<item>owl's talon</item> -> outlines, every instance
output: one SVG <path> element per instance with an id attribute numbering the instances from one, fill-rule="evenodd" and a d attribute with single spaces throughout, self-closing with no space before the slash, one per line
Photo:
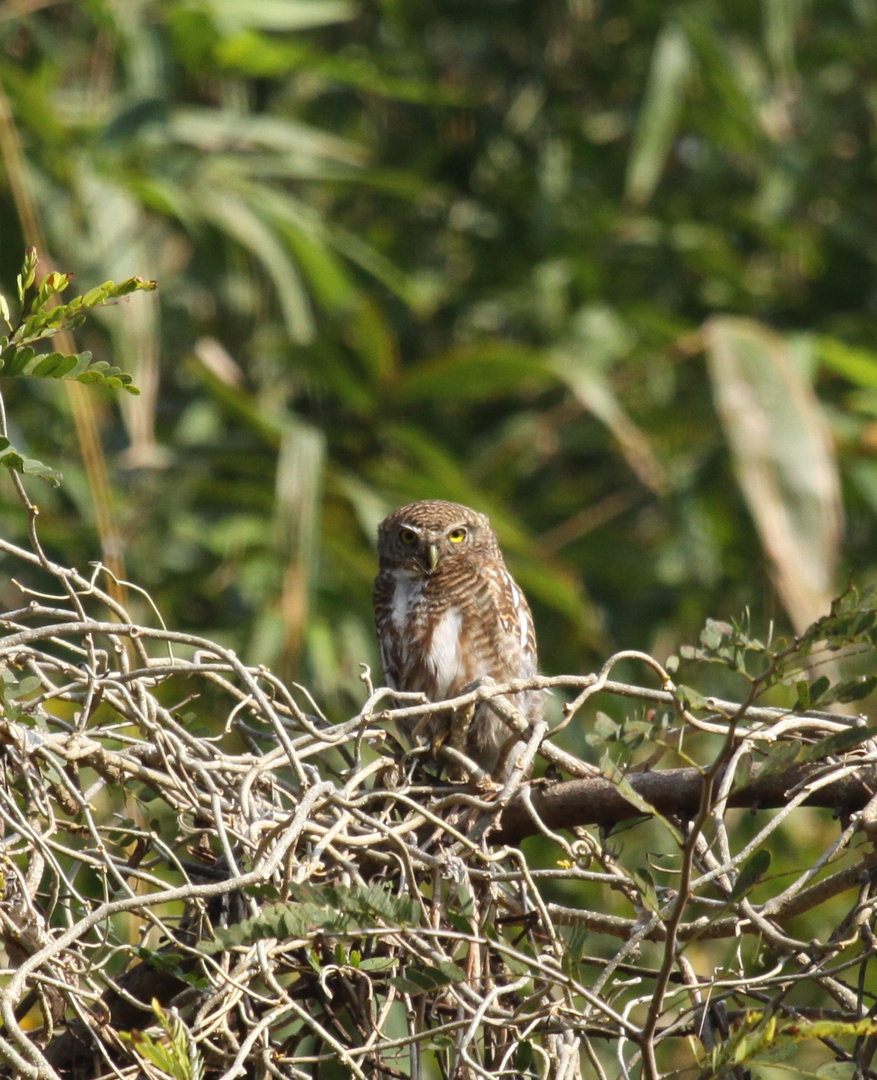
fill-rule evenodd
<path id="1" fill-rule="evenodd" d="M 504 787 L 504 784 L 493 779 L 492 777 L 486 775 L 475 782 L 475 787 L 480 797 L 487 801 L 491 801 L 497 798 Z"/>
<path id="2" fill-rule="evenodd" d="M 438 759 L 440 755 L 441 749 L 447 741 L 449 732 L 443 731 L 434 735 L 430 741 L 430 750 L 432 757 Z"/>

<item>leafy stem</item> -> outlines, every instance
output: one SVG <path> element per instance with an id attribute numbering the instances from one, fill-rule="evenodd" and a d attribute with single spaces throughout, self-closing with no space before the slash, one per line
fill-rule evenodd
<path id="1" fill-rule="evenodd" d="M 94 359 L 91 352 L 67 353 L 57 351 L 38 353 L 33 345 L 82 324 L 88 311 L 119 302 L 136 292 L 155 290 L 156 282 L 134 277 L 119 283 L 108 281 L 66 302 L 61 302 L 60 296 L 69 286 L 73 274 L 52 271 L 37 283 L 38 256 L 34 248 L 28 248 L 17 281 L 19 308 L 17 318 L 13 318 L 7 299 L 0 293 L 0 316 L 8 332 L 0 337 L 0 376 L 65 379 L 122 390 L 135 395 L 141 391 L 133 384 L 132 376 L 105 361 Z M 14 473 L 35 476 L 57 486 L 62 478 L 58 471 L 34 459 L 27 458 L 11 444 L 4 419 L 0 416 L 0 463 Z"/>

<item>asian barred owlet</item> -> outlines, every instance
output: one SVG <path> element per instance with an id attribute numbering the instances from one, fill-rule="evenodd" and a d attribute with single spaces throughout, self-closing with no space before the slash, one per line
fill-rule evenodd
<path id="1" fill-rule="evenodd" d="M 488 517 L 465 506 L 438 500 L 426 500 L 407 505 L 390 514 L 378 528 L 379 573 L 373 586 L 376 626 L 386 684 L 397 690 L 422 692 L 431 702 L 456 697 L 486 676 L 500 683 L 534 676 L 538 670 L 534 625 L 526 598 L 507 570 Z M 487 702 L 482 702 L 471 715 L 431 714 L 419 729 L 434 749 L 448 738 L 481 767 L 496 779 L 504 779 L 510 772 L 523 745 Z M 538 691 L 522 691 L 507 698 L 530 724 L 541 718 L 542 704 Z"/>

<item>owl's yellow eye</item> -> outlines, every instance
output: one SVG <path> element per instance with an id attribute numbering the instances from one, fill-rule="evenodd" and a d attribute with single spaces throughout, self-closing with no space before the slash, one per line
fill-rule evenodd
<path id="1" fill-rule="evenodd" d="M 399 534 L 399 538 L 402 544 L 407 545 L 413 545 L 418 539 L 417 535 L 413 530 L 407 529 L 402 529 Z"/>
<path id="2" fill-rule="evenodd" d="M 467 534 L 466 528 L 457 528 L 448 533 L 448 539 L 453 543 L 460 543 L 466 538 Z"/>

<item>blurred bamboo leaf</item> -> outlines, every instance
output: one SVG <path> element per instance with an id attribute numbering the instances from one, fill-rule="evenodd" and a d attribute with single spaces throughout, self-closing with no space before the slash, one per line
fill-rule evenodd
<path id="1" fill-rule="evenodd" d="M 684 96 L 692 75 L 693 59 L 686 34 L 678 24 L 669 22 L 660 33 L 654 46 L 645 95 L 636 123 L 625 179 L 625 197 L 636 205 L 642 205 L 649 201 L 659 180 L 678 130 Z"/>
<path id="2" fill-rule="evenodd" d="M 704 330 L 715 404 L 732 454 L 740 486 L 765 547 L 773 563 L 780 597 L 799 632 L 828 611 L 832 600 L 842 517 L 837 464 L 823 413 L 810 383 L 800 374 L 781 335 L 751 320 L 716 316 L 708 321 Z"/>
<path id="3" fill-rule="evenodd" d="M 765 18 L 764 38 L 767 52 L 772 64 L 778 73 L 787 79 L 795 73 L 795 39 L 797 23 L 800 9 L 799 0 L 767 0 L 764 6 Z"/>
<path id="4" fill-rule="evenodd" d="M 298 31 L 350 20 L 356 13 L 356 6 L 346 0 L 203 0 L 204 4 L 223 26 L 250 27 L 268 31 L 281 32 Z"/>
<path id="5" fill-rule="evenodd" d="M 364 149 L 351 140 L 344 139 L 292 118 L 265 116 L 240 115 L 230 110 L 186 107 L 173 110 L 168 117 L 167 137 L 209 153 L 232 152 L 241 160 L 261 150 L 277 155 L 292 155 L 291 160 L 300 170 L 310 164 L 308 175 L 313 175 L 313 162 L 322 159 L 353 166 L 363 165 L 368 156 Z"/>
<path id="6" fill-rule="evenodd" d="M 873 388 L 877 387 L 877 353 L 860 347 L 853 347 L 836 338 L 824 336 L 816 341 L 819 357 L 826 366 L 861 387 Z"/>
<path id="7" fill-rule="evenodd" d="M 276 416 L 267 416 L 251 392 L 244 388 L 240 370 L 219 342 L 205 337 L 196 342 L 190 361 L 190 369 L 198 379 L 203 381 L 208 392 L 215 397 L 228 412 L 253 432 L 270 447 L 279 450 L 282 440 L 282 425 Z"/>
<path id="8" fill-rule="evenodd" d="M 449 399 L 471 402 L 492 399 L 502 395 L 528 395 L 545 388 L 555 381 L 543 355 L 536 351 L 501 341 L 487 341 L 460 348 L 407 369 L 395 388 L 400 400 L 408 402 Z"/>
<path id="9" fill-rule="evenodd" d="M 258 257 L 273 281 L 289 335 L 296 343 L 305 344 L 312 340 L 315 330 L 312 309 L 305 289 L 294 264 L 275 233 L 244 200 L 229 193 L 216 191 L 204 197 L 201 208 L 205 216 Z"/>
<path id="10" fill-rule="evenodd" d="M 667 490 L 667 482 L 665 472 L 652 447 L 647 434 L 633 421 L 614 391 L 608 379 L 600 369 L 601 365 L 592 361 L 593 352 L 566 347 L 555 351 L 552 369 L 569 387 L 579 402 L 604 424 L 614 437 L 626 461 L 639 480 L 652 490 L 660 493 Z"/>
<path id="11" fill-rule="evenodd" d="M 285 565 L 276 606 L 283 627 L 279 671 L 291 675 L 296 671 L 310 615 L 311 603 L 320 565 L 319 543 L 326 448 L 325 436 L 319 429 L 295 417 L 285 422 L 277 466 L 274 529 L 278 555 Z M 254 648 L 257 655 L 266 655 L 266 663 L 276 663 L 277 651 Z"/>
<path id="12" fill-rule="evenodd" d="M 229 70 L 260 77 L 284 75 L 301 68 L 330 80 L 395 99 L 414 103 L 461 106 L 472 103 L 469 95 L 451 88 L 440 88 L 423 81 L 389 75 L 365 59 L 324 54 L 305 43 L 297 41 L 281 41 L 263 34 L 243 33 L 225 39 L 217 45 L 215 55 L 219 65 Z"/>

